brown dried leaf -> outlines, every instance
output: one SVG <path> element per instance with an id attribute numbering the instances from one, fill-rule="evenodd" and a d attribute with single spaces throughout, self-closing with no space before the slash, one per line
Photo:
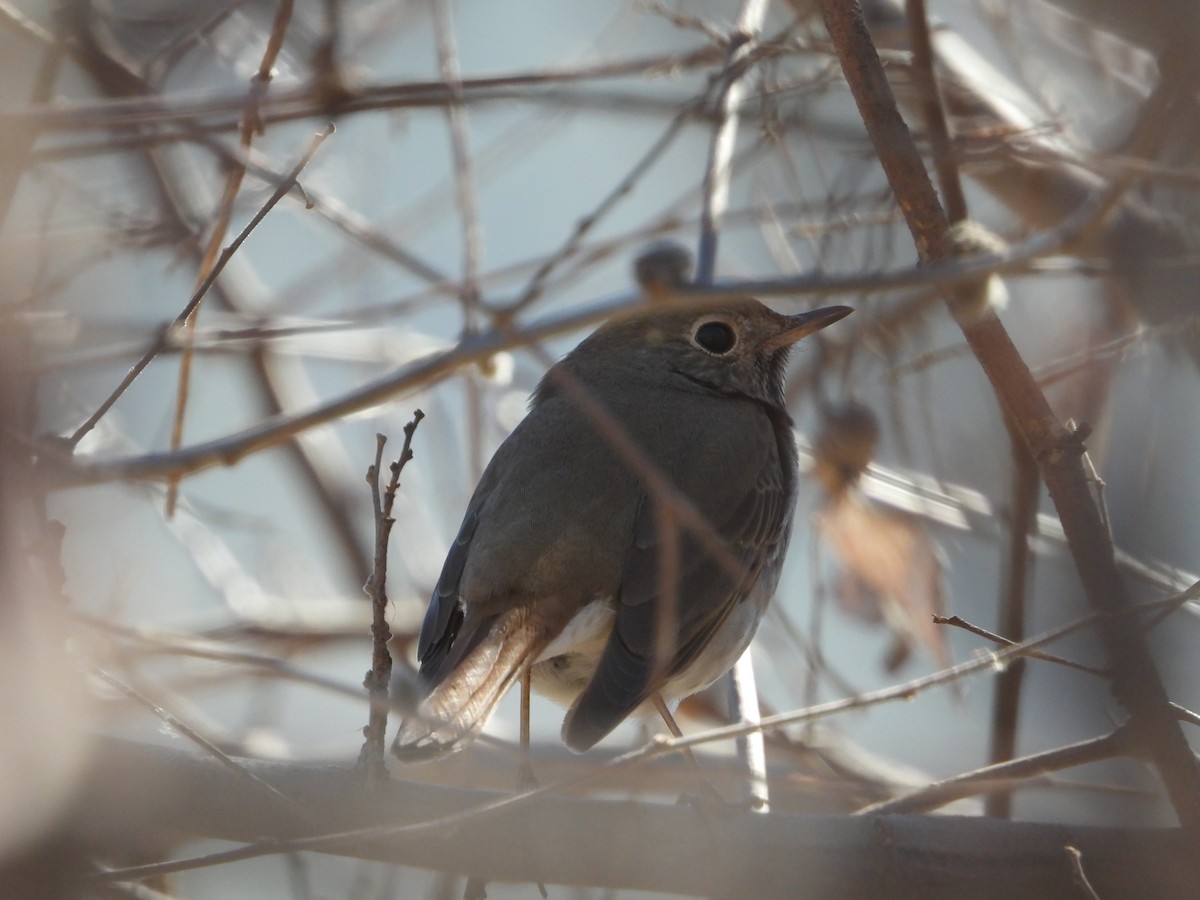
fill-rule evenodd
<path id="1" fill-rule="evenodd" d="M 852 488 L 829 496 L 817 516 L 817 525 L 823 540 L 839 561 L 841 570 L 835 593 L 842 610 L 869 623 L 884 622 L 897 638 L 884 664 L 889 672 L 906 663 L 912 645 L 926 646 L 943 668 L 952 662 L 941 631 L 932 621 L 933 614 L 944 615 L 945 601 L 942 584 L 942 561 L 937 547 L 913 517 L 876 506 Z"/>

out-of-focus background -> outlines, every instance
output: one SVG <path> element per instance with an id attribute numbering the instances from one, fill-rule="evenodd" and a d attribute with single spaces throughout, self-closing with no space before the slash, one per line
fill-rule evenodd
<path id="1" fill-rule="evenodd" d="M 574 327 L 409 381 L 380 402 L 349 402 L 313 428 L 280 430 L 235 463 L 164 479 L 136 477 L 176 447 L 235 441 L 244 430 L 324 408 L 422 358 L 637 295 L 631 261 L 652 240 L 697 247 L 705 180 L 730 76 L 728 40 L 744 11 L 735 3 L 464 2 L 79 0 L 57 4 L 15 1 L 0 5 L 0 363 L 4 377 L 4 594 L 0 612 L 0 859 L 17 859 L 54 830 L 87 766 L 92 733 L 191 748 L 192 742 L 144 705 L 153 702 L 232 754 L 353 762 L 367 717 L 362 700 L 213 652 L 207 660 L 172 651 L 184 637 L 276 659 L 354 690 L 370 663 L 371 495 L 364 478 L 380 432 L 393 456 L 415 408 L 425 411 L 395 506 L 388 589 L 401 680 L 426 601 L 482 465 L 519 419 L 544 367 L 587 333 Z M 806 465 L 788 568 L 753 654 L 763 712 L 779 712 L 900 683 L 994 648 L 985 639 L 929 620 L 943 612 L 1012 638 L 1013 561 L 1028 547 L 1023 632 L 1028 637 L 1088 613 L 1049 501 L 1021 488 L 1010 440 L 993 394 L 933 287 L 833 289 L 837 277 L 913 270 L 916 256 L 814 8 L 796 0 L 770 4 L 750 38 L 716 265 L 717 280 L 829 276 L 829 291 L 769 300 L 783 311 L 846 302 L 858 313 L 795 352 L 788 395 Z M 972 216 L 1014 246 L 1046 232 L 1061 239 L 993 284 L 998 312 L 1062 418 L 1090 425 L 1090 460 L 1130 592 L 1141 601 L 1166 598 L 1197 580 L 1200 419 L 1197 385 L 1195 63 L 1176 46 L 1197 14 L 1182 1 L 1134 18 L 1121 2 L 931 2 L 945 98 Z M 772 734 L 766 743 L 776 809 L 842 811 L 988 763 L 995 747 L 997 671 L 989 670 L 944 688 Z M 175 874 L 164 888 L 183 896 L 460 896 L 454 876 L 308 854 Z M 1103 825 L 1170 822 L 1157 782 L 1141 764 L 1126 759 L 1071 770 L 1014 793 L 1014 817 Z M 1124 715 L 1099 674 L 1035 660 L 1025 664 L 1010 730 L 1016 755 L 1105 734 Z M 441 765 L 394 771 L 397 777 L 507 789 L 515 776 L 516 697 L 507 698 L 479 746 Z M 561 710 L 534 700 L 535 757 L 545 780 L 573 774 L 643 741 L 662 726 L 631 721 L 582 759 L 557 744 Z M 1173 699 L 1200 707 L 1196 613 L 1186 606 L 1150 635 Z M 877 1 L 866 12 L 905 113 L 924 148 L 901 8 Z M 311 150 L 295 186 L 252 228 L 186 326 L 178 320 L 201 277 Z M 684 782 L 682 764 L 608 788 L 611 794 L 674 797 Z M 680 710 L 685 731 L 717 725 L 725 711 L 722 688 Z M 1096 633 L 1086 629 L 1050 649 L 1093 668 L 1105 665 Z M 732 791 L 738 780 L 730 746 L 712 745 L 700 759 Z M 1099 195 L 1111 202 L 1081 229 L 1070 216 Z M 252 82 L 274 37 L 282 39 L 267 82 Z M 67 457 L 99 474 L 87 485 L 69 484 Z M 103 414 L 132 365 L 158 351 Z M 178 842 L 165 855 L 194 855 L 216 844 Z M 489 896 L 529 896 L 530 886 L 491 885 Z M 31 452 L 52 476 L 28 478 Z"/>

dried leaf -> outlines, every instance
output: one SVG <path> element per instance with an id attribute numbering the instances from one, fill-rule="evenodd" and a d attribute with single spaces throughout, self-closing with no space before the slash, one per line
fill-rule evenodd
<path id="1" fill-rule="evenodd" d="M 853 488 L 829 496 L 817 516 L 818 529 L 827 547 L 833 552 L 842 567 L 835 591 L 842 610 L 866 622 L 884 622 L 897 638 L 884 663 L 889 672 L 898 668 L 908 660 L 912 645 L 924 645 L 943 667 L 952 662 L 941 631 L 932 621 L 933 614 L 943 614 L 945 606 L 942 582 L 943 563 L 937 547 L 912 516 L 875 506 Z"/>

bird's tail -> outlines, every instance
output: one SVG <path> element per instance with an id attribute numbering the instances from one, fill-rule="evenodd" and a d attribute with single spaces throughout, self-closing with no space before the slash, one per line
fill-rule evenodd
<path id="1" fill-rule="evenodd" d="M 392 753 L 404 762 L 424 761 L 465 748 L 486 724 L 500 700 L 527 663 L 532 662 L 549 642 L 544 631 L 529 624 L 525 610 L 515 610 L 492 620 L 471 643 L 469 651 L 436 683 L 426 687 L 427 692 L 418 705 L 415 714 L 404 719 L 392 746 Z M 459 634 L 458 640 L 463 641 L 466 636 Z"/>

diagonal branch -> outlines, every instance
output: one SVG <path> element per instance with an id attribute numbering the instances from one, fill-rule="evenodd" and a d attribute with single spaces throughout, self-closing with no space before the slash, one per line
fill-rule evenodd
<path id="1" fill-rule="evenodd" d="M 251 80 L 245 108 L 239 127 L 239 148 L 242 155 L 248 155 L 254 137 L 262 128 L 259 116 L 260 105 L 273 76 L 273 70 L 291 19 L 294 0 L 281 0 L 257 71 Z M 214 223 L 203 251 L 197 276 L 197 284 L 202 283 L 215 264 L 233 215 L 234 205 L 244 179 L 247 167 L 235 162 L 229 169 Z M 190 390 L 193 357 L 192 346 L 196 321 L 201 307 L 197 304 L 179 325 L 178 337 L 181 343 L 175 413 L 170 434 L 170 448 L 175 451 L 181 446 Z M 166 512 L 168 517 L 173 515 L 177 501 L 179 479 L 170 478 L 167 485 Z"/>
<path id="2" fill-rule="evenodd" d="M 1007 413 L 1012 417 L 1037 464 L 1062 523 L 1085 593 L 1095 610 L 1118 614 L 1129 607 L 1109 537 L 1098 512 L 1081 461 L 1083 445 L 1078 435 L 1067 430 L 1054 414 L 1008 334 L 994 314 L 972 303 L 974 291 L 968 287 L 944 293 L 970 346 Z M 938 201 L 919 153 L 900 114 L 855 0 L 821 0 L 822 14 L 860 112 L 912 234 L 922 263 L 954 257 L 956 250 L 947 218 Z M 1105 616 L 1099 628 L 1112 662 L 1114 692 L 1145 733 L 1144 738 L 1180 821 L 1193 841 L 1200 842 L 1200 768 L 1175 718 L 1166 691 L 1140 631 L 1121 626 L 1115 616 Z M 968 304 L 976 315 L 960 315 Z"/>
<path id="3" fill-rule="evenodd" d="M 1133 733 L 1127 723 L 1106 735 L 1020 758 L 1003 761 L 935 783 L 900 797 L 862 808 L 855 814 L 864 815 L 928 812 L 963 798 L 984 794 L 989 797 L 1000 795 L 1009 796 L 1021 781 L 1038 777 L 1048 773 L 1085 764 L 1134 754 L 1138 749 L 1132 738 Z"/>
<path id="4" fill-rule="evenodd" d="M 184 323 L 199 305 L 227 264 L 251 233 L 280 200 L 290 192 L 319 146 L 334 130 L 332 124 L 315 135 L 299 162 L 279 185 L 268 200 L 233 241 L 222 252 L 203 280 L 199 283 L 186 304 L 170 325 L 163 329 L 159 337 L 133 365 L 119 384 L 92 414 L 72 434 L 65 443 L 73 449 L 96 425 L 146 368 L 170 342 L 173 329 Z"/>

